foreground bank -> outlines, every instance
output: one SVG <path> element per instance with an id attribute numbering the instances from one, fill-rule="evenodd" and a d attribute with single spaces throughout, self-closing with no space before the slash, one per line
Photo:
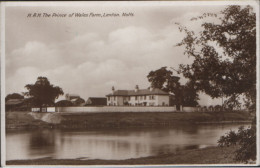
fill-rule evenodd
<path id="1" fill-rule="evenodd" d="M 97 159 L 93 160 L 68 159 L 56 159 L 48 158 L 29 160 L 13 160 L 5 162 L 8 165 L 157 165 L 164 164 L 162 165 L 171 164 L 243 164 L 234 160 L 234 152 L 238 147 L 233 146 L 231 147 L 210 147 L 202 149 L 184 150 L 176 153 L 157 156 L 146 157 L 134 159 L 120 160 L 101 160 Z"/>
<path id="2" fill-rule="evenodd" d="M 6 129 L 17 129 L 40 128 L 82 128 L 86 129 L 107 128 L 117 128 L 140 127 L 165 127 L 186 124 L 211 123 L 226 123 L 251 122 L 253 116 L 248 112 L 243 112 L 196 112 L 192 113 L 174 112 L 175 113 L 167 112 L 158 112 L 150 113 L 152 112 L 133 113 L 129 112 L 119 113 L 57 113 L 42 113 L 20 112 L 6 112 Z"/>

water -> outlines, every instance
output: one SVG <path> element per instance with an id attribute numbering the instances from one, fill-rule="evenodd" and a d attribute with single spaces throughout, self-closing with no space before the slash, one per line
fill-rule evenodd
<path id="1" fill-rule="evenodd" d="M 102 130 L 89 131 L 83 130 L 63 130 L 43 129 L 23 131 L 8 131 L 6 135 L 6 156 L 7 160 L 44 158 L 47 157 L 58 159 L 114 159 L 119 160 L 124 159 L 144 157 L 170 153 L 186 149 L 194 149 L 217 145 L 217 141 L 221 135 L 223 135 L 230 130 L 237 130 L 241 124 L 227 124 L 223 125 L 215 124 L 213 125 L 200 125 L 180 126 L 173 128 L 156 128 L 124 129 Z"/>

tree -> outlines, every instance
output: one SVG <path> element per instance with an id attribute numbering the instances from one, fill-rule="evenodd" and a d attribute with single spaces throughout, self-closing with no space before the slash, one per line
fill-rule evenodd
<path id="1" fill-rule="evenodd" d="M 248 128 L 240 127 L 237 133 L 234 131 L 232 131 L 232 130 L 225 135 L 220 137 L 219 141 L 218 139 L 218 144 L 220 147 L 238 145 L 239 147 L 235 152 L 235 157 L 234 159 L 238 161 L 246 162 L 246 163 L 250 160 L 256 160 L 256 117 L 255 117 L 252 123 L 252 125 Z"/>
<path id="2" fill-rule="evenodd" d="M 256 15 L 253 11 L 252 7 L 248 6 L 244 7 L 238 6 L 229 6 L 221 12 L 219 16 L 216 14 L 205 14 L 197 18 L 191 19 L 194 21 L 208 17 L 214 17 L 220 21 L 220 23 L 216 23 L 204 22 L 201 26 L 203 30 L 198 34 L 178 24 L 181 32 L 184 31 L 186 35 L 185 38 L 176 46 L 184 46 L 185 50 L 184 54 L 194 59 L 193 63 L 189 65 L 180 64 L 179 71 L 181 73 L 193 83 L 197 89 L 204 92 L 213 98 L 217 98 L 225 96 L 229 99 L 225 103 L 229 106 L 240 106 L 239 99 L 239 95 L 244 95 L 245 99 L 246 105 L 255 109 L 256 101 Z"/>
<path id="3" fill-rule="evenodd" d="M 167 67 L 163 67 L 159 69 L 154 71 L 150 72 L 147 77 L 149 82 L 151 83 L 151 87 L 161 89 L 166 92 L 173 93 L 174 95 L 174 99 L 173 97 L 169 98 L 177 105 L 194 106 L 198 105 L 197 104 L 198 96 L 197 92 L 194 88 L 194 85 L 190 82 L 185 85 L 181 85 L 179 81 L 180 78 L 176 76 L 172 76 L 173 72 L 169 70 L 167 70 Z M 170 102 L 170 105 L 174 103 Z"/>
<path id="4" fill-rule="evenodd" d="M 198 97 L 197 90 L 195 88 L 194 84 L 191 82 L 187 82 L 182 88 L 182 102 L 183 106 L 189 106 L 194 107 L 198 105 L 198 102 L 196 102 L 200 99 Z"/>
<path id="5" fill-rule="evenodd" d="M 29 91 L 24 93 L 24 94 L 30 98 L 32 98 L 32 101 L 33 105 L 41 107 L 40 108 L 42 112 L 42 106 L 53 106 L 54 104 L 55 98 L 56 100 L 59 96 L 64 94 L 62 89 L 60 87 L 56 86 L 54 86 L 51 84 L 50 83 L 46 77 L 38 77 L 36 82 L 34 83 L 36 84 L 28 84 L 24 87 Z"/>
<path id="6" fill-rule="evenodd" d="M 13 94 L 8 94 L 5 99 L 5 101 L 8 101 L 10 99 L 24 99 L 24 96 L 20 95 L 22 94 L 15 93 L 11 93 Z"/>

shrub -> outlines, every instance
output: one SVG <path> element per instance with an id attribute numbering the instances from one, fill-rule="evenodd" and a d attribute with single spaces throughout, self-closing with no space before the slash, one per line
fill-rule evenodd
<path id="1" fill-rule="evenodd" d="M 246 162 L 246 163 L 250 160 L 256 161 L 256 127 L 255 120 L 249 128 L 239 127 L 238 132 L 232 131 L 232 130 L 225 135 L 226 136 L 221 136 L 219 140 L 218 141 L 218 145 L 221 147 L 226 146 L 239 145 L 239 147 L 235 152 L 235 158 L 233 158 L 237 161 Z"/>

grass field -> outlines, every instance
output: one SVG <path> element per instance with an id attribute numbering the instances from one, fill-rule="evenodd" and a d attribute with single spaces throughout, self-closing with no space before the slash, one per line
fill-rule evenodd
<path id="1" fill-rule="evenodd" d="M 208 123 L 214 123 L 237 122 L 249 122 L 252 118 L 251 114 L 247 112 L 196 112 L 188 113 L 180 112 L 170 113 L 172 112 L 159 113 L 155 112 L 153 113 L 149 112 L 135 113 L 128 112 L 120 113 L 75 113 L 71 114 L 59 113 L 52 114 L 62 122 L 58 123 L 55 123 L 43 121 L 39 119 L 35 119 L 27 112 L 6 112 L 6 129 L 31 128 L 88 128 L 92 129 L 99 128 L 111 128 L 138 127 L 160 127 L 180 125 L 185 124 Z M 48 113 L 42 113 L 41 115 L 45 115 Z"/>

